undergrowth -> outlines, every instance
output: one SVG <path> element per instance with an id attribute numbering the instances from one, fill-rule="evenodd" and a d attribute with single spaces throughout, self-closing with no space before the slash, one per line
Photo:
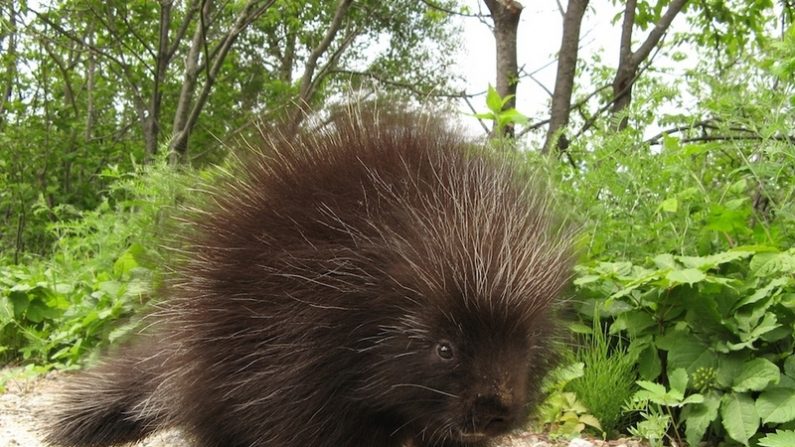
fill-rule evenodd
<path id="1" fill-rule="evenodd" d="M 39 364 L 48 368 L 74 365 L 95 348 L 112 343 L 136 327 L 135 312 L 143 307 L 158 284 L 158 266 L 163 263 L 157 242 L 162 236 L 161 226 L 184 188 L 184 179 L 162 160 L 148 166 L 138 166 L 134 172 L 124 173 L 111 166 L 102 173 L 111 184 L 98 208 L 88 211 L 82 211 L 66 206 L 38 210 L 58 215 L 56 222 L 48 227 L 56 242 L 49 257 L 35 259 L 23 265 L 0 264 L 0 364 Z"/>

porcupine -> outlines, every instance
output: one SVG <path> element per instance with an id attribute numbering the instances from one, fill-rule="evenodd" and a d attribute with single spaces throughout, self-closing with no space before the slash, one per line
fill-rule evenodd
<path id="1" fill-rule="evenodd" d="M 79 374 L 68 383 L 49 427 L 48 441 L 57 445 L 98 447 L 136 441 L 161 428 L 180 426 L 198 447 L 488 446 L 493 438 L 523 423 L 538 400 L 540 381 L 551 365 L 556 303 L 570 276 L 571 237 L 556 218 L 549 201 L 529 177 L 506 160 L 489 154 L 431 118 L 407 114 L 381 118 L 374 115 L 337 121 L 333 128 L 303 136 L 268 135 L 205 194 L 205 204 L 189 216 L 184 255 L 166 289 L 162 307 L 151 316 L 155 327 L 99 365 Z"/>

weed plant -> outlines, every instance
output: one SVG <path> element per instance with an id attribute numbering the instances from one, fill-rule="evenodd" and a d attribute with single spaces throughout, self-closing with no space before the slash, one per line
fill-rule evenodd
<path id="1" fill-rule="evenodd" d="M 629 416 L 624 413 L 623 408 L 637 390 L 635 382 L 637 376 L 635 360 L 626 349 L 626 345 L 620 338 L 609 335 L 602 326 L 597 315 L 594 319 L 592 330 L 580 337 L 580 343 L 573 353 L 573 361 L 584 364 L 583 375 L 569 382 L 567 389 L 574 392 L 589 411 L 600 423 L 603 431 L 611 437 L 625 431 L 630 422 Z"/>

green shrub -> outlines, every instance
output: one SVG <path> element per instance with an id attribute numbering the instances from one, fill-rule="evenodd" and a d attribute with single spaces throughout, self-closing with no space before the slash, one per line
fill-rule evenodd
<path id="1" fill-rule="evenodd" d="M 136 327 L 134 313 L 143 306 L 158 283 L 157 266 L 162 264 L 157 241 L 163 238 L 162 224 L 183 188 L 184 178 L 161 161 L 151 166 L 138 168 L 134 173 L 123 174 L 111 166 L 103 173 L 112 184 L 100 205 L 94 210 L 82 211 L 62 206 L 48 211 L 59 216 L 58 222 L 48 226 L 56 241 L 51 257 L 33 261 L 25 265 L 0 265 L 0 363 L 33 363 L 52 366 L 73 365 L 95 348 L 112 342 Z"/>
<path id="2" fill-rule="evenodd" d="M 604 262 L 578 267 L 578 277 L 575 282 L 582 297 L 591 297 L 588 306 L 598 305 L 603 313 L 615 319 L 610 331 L 626 334 L 630 339 L 628 351 L 638 359 L 638 372 L 643 380 L 671 383 L 673 371 L 683 371 L 685 378 L 693 377 L 688 389 L 703 393 L 703 402 L 689 402 L 681 406 L 681 413 L 670 413 L 684 422 L 685 432 L 679 434 L 693 446 L 705 438 L 715 440 L 726 436 L 744 445 L 749 445 L 754 437 L 795 422 L 795 336 L 793 329 L 795 322 L 795 248 L 783 251 L 767 246 L 748 246 L 700 257 L 664 254 L 653 257 L 645 266 L 627 262 Z M 680 421 L 673 421 L 675 427 L 681 426 Z"/>

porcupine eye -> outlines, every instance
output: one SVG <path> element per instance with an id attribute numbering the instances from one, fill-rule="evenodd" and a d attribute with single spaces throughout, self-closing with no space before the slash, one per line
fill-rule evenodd
<path id="1" fill-rule="evenodd" d="M 450 342 L 444 340 L 437 343 L 436 348 L 436 353 L 439 358 L 443 361 L 448 362 L 454 360 L 455 354 L 453 347 Z"/>

